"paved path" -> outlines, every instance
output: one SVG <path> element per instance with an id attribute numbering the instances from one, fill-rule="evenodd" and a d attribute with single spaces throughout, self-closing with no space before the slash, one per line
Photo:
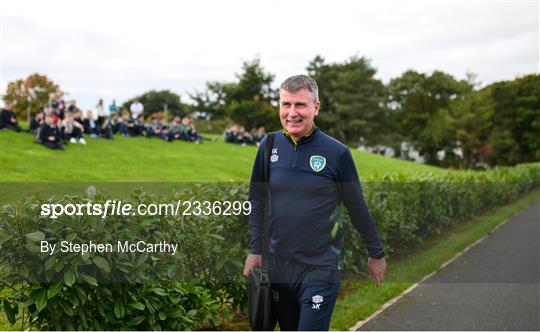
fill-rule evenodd
<path id="1" fill-rule="evenodd" d="M 360 328 L 362 330 L 540 330 L 540 199 L 471 249 L 406 295 Z"/>

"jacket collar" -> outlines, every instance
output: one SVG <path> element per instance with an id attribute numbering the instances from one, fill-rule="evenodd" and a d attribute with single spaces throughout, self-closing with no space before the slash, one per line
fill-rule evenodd
<path id="1" fill-rule="evenodd" d="M 292 144 L 297 145 L 304 144 L 309 142 L 312 141 L 317 134 L 319 130 L 319 129 L 315 124 L 312 129 L 307 135 L 302 137 L 299 141 L 297 141 L 289 134 L 285 128 L 281 129 L 283 134 Z"/>

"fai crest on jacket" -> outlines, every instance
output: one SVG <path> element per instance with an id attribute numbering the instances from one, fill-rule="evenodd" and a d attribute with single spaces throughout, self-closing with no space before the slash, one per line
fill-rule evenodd
<path id="1" fill-rule="evenodd" d="M 274 148 L 273 150 L 272 148 L 272 153 L 270 159 L 270 161 L 274 163 L 278 161 L 279 157 L 277 153 L 278 148 Z"/>
<path id="2" fill-rule="evenodd" d="M 326 158 L 318 155 L 314 155 L 310 157 L 310 165 L 312 169 L 316 172 L 318 172 L 322 170 L 326 165 Z"/>

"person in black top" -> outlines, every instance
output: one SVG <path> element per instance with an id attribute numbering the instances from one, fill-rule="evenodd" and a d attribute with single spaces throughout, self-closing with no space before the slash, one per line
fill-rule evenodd
<path id="1" fill-rule="evenodd" d="M 133 128 L 133 124 L 129 111 L 123 111 L 121 115 L 121 117 L 118 117 L 115 125 L 116 127 L 116 131 L 123 136 L 130 136 L 131 132 L 131 128 Z"/>
<path id="2" fill-rule="evenodd" d="M 57 115 L 59 119 L 59 120 L 63 120 L 65 117 L 66 108 L 65 101 L 63 100 L 59 100 L 58 103 L 58 105 L 55 112 Z"/>
<path id="3" fill-rule="evenodd" d="M 6 101 L 5 104 L 4 108 L 1 110 L 0 115 L 0 129 L 6 128 L 18 132 L 22 131 L 18 124 L 15 113 L 12 110 L 12 103 Z"/>
<path id="4" fill-rule="evenodd" d="M 74 120 L 74 115 L 69 112 L 65 114 L 65 118 L 62 122 L 61 131 L 61 135 L 65 143 L 69 142 L 72 143 L 77 143 L 86 144 L 83 134 L 84 129 L 83 125 L 78 122 Z"/>
<path id="5" fill-rule="evenodd" d="M 169 134 L 168 141 L 179 140 L 180 140 L 182 135 L 183 135 L 184 127 L 181 121 L 180 117 L 176 116 L 173 120 L 169 125 Z"/>
<path id="6" fill-rule="evenodd" d="M 255 132 L 253 135 L 253 142 L 258 146 L 263 138 L 266 136 L 266 132 L 264 127 L 259 127 Z"/>
<path id="7" fill-rule="evenodd" d="M 314 122 L 320 108 L 317 83 L 309 76 L 297 75 L 286 79 L 280 87 L 279 115 L 283 130 L 274 134 L 270 146 L 266 146 L 268 136 L 261 141 L 252 172 L 249 196 L 252 208 L 249 218 L 251 229 L 250 252 L 246 260 L 243 273 L 247 276 L 254 267 L 262 264 L 262 254 L 266 255 L 273 296 L 272 306 L 281 330 L 328 330 L 338 292 L 344 262 L 345 234 L 342 207 L 346 208 L 352 224 L 360 234 L 369 257 L 367 263 L 370 276 L 374 279 L 377 287 L 381 284 L 386 268 L 384 245 L 376 230 L 375 223 L 366 204 L 355 164 L 348 147 L 320 130 Z M 265 222 L 267 226 L 268 241 L 263 240 Z"/>
<path id="8" fill-rule="evenodd" d="M 67 111 L 71 113 L 73 113 L 78 109 L 76 105 L 76 100 L 72 100 L 67 108 Z"/>
<path id="9" fill-rule="evenodd" d="M 38 130 L 40 127 L 44 122 L 44 113 L 45 112 L 41 111 L 34 117 L 32 117 L 30 124 L 30 132 L 35 135 L 37 134 Z"/>
<path id="10" fill-rule="evenodd" d="M 146 126 L 146 137 L 159 137 L 161 132 L 161 127 L 159 123 L 159 120 L 154 116 L 149 117 L 149 121 Z"/>
<path id="11" fill-rule="evenodd" d="M 39 138 L 43 145 L 51 149 L 64 150 L 63 146 L 61 142 L 61 137 L 59 128 L 54 124 L 54 116 L 48 113 L 45 117 L 45 122 L 40 128 L 39 134 Z"/>

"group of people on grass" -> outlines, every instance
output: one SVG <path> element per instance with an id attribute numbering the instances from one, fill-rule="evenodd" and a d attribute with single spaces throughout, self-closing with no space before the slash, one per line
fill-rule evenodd
<path id="1" fill-rule="evenodd" d="M 31 118 L 28 131 L 32 133 L 36 141 L 51 149 L 63 150 L 65 144 L 86 144 L 85 136 L 112 139 L 115 134 L 130 137 L 140 136 L 145 137 L 153 137 L 170 142 L 177 140 L 199 143 L 205 138 L 199 134 L 190 116 L 181 117 L 175 117 L 172 121 L 168 121 L 155 115 L 150 116 L 146 122 L 143 117 L 144 107 L 137 99 L 131 106 L 130 110 L 123 110 L 117 107 L 115 101 L 106 110 L 103 104 L 103 100 L 100 99 L 94 111 L 88 111 L 84 114 L 76 105 L 76 101 L 72 101 L 67 107 L 65 102 L 55 96 L 48 104 L 44 105 L 41 111 Z M 0 129 L 6 128 L 19 132 L 24 130 L 18 125 L 17 119 L 10 102 L 5 102 L 0 114 Z"/>
<path id="2" fill-rule="evenodd" d="M 224 132 L 224 141 L 228 143 L 233 143 L 243 145 L 259 145 L 260 141 L 266 136 L 266 132 L 264 127 L 260 127 L 257 129 L 253 129 L 249 132 L 242 126 L 234 124 L 229 124 L 226 128 Z"/>
<path id="3" fill-rule="evenodd" d="M 35 141 L 51 149 L 63 150 L 65 144 L 86 144 L 86 137 L 96 137 L 108 139 L 112 139 L 115 134 L 128 137 L 140 136 L 157 138 L 170 142 L 177 140 L 200 143 L 206 138 L 199 134 L 191 116 L 175 117 L 170 121 L 157 115 L 151 115 L 145 120 L 143 116 L 144 106 L 138 99 L 133 102 L 129 110 L 124 110 L 117 106 L 115 100 L 106 108 L 101 98 L 94 109 L 84 113 L 77 107 L 75 99 L 67 104 L 59 95 L 53 95 L 50 100 L 30 121 L 28 131 L 34 135 Z M 225 142 L 243 145 L 257 145 L 266 134 L 263 127 L 249 132 L 242 126 L 232 124 L 225 129 L 224 136 Z M 0 115 L 0 129 L 10 129 L 18 132 L 25 131 L 19 125 L 11 103 L 6 101 Z"/>

